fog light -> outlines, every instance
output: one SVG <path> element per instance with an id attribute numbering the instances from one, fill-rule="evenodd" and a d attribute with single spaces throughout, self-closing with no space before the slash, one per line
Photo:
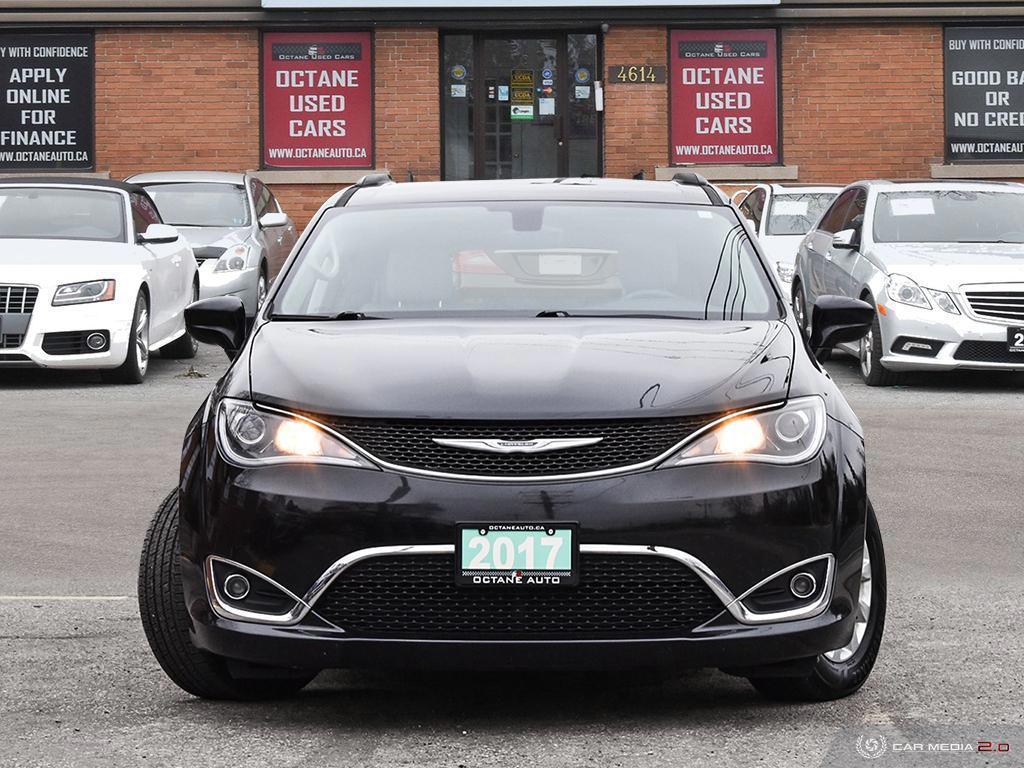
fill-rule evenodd
<path id="1" fill-rule="evenodd" d="M 250 584 L 246 577 L 240 574 L 235 573 L 228 576 L 224 581 L 224 590 L 226 595 L 233 600 L 239 600 L 243 599 L 249 594 L 250 588 Z"/>
<path id="2" fill-rule="evenodd" d="M 793 576 L 790 582 L 790 590 L 793 595 L 801 600 L 811 596 L 815 593 L 817 585 L 815 577 L 811 573 L 805 572 L 800 572 Z"/>
<path id="3" fill-rule="evenodd" d="M 89 349 L 96 351 L 103 349 L 106 344 L 106 338 L 104 334 L 100 333 L 91 333 L 86 340 L 86 344 Z"/>

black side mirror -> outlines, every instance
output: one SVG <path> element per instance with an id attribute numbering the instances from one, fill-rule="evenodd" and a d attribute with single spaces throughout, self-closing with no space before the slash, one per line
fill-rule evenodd
<path id="1" fill-rule="evenodd" d="M 220 346 L 232 360 L 241 348 L 247 336 L 247 320 L 243 302 L 236 296 L 223 296 L 200 300 L 186 307 L 184 314 L 188 332 L 199 342 Z"/>
<path id="2" fill-rule="evenodd" d="M 826 295 L 818 298 L 812 309 L 811 324 L 812 331 L 808 345 L 814 353 L 831 349 L 842 343 L 858 341 L 868 333 L 874 320 L 874 308 L 866 302 L 848 297 L 833 295 Z"/>

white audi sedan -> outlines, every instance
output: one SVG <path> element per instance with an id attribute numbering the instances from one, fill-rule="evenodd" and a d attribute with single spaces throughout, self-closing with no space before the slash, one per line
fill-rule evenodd
<path id="1" fill-rule="evenodd" d="M 0 180 L 0 367 L 98 368 L 106 381 L 140 384 L 146 375 L 151 351 L 159 349 L 164 357 L 191 358 L 197 346 L 184 327 L 184 308 L 198 297 L 197 264 L 189 243 L 163 221 L 144 188 L 118 182 L 87 179 L 14 178 Z"/>

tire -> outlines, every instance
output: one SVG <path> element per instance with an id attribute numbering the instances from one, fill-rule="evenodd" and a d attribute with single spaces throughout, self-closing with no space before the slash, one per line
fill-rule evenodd
<path id="1" fill-rule="evenodd" d="M 140 290 L 136 300 L 129 336 L 129 345 L 125 360 L 118 368 L 101 372 L 102 379 L 110 383 L 133 384 L 140 384 L 144 381 L 149 365 L 150 352 L 149 345 L 149 321 L 150 315 L 148 299 L 144 291 Z"/>
<path id="2" fill-rule="evenodd" d="M 191 622 L 185 604 L 180 575 L 180 551 L 178 541 L 178 497 L 176 489 L 164 499 L 153 518 L 146 535 L 140 563 L 138 585 L 139 607 L 144 631 L 153 654 L 168 677 L 184 691 L 201 698 L 227 700 L 258 700 L 284 697 L 296 693 L 315 677 L 315 671 L 296 671 L 295 676 L 264 678 L 239 678 L 232 675 L 226 659 L 197 648 L 190 641 Z"/>
<path id="3" fill-rule="evenodd" d="M 192 359 L 196 356 L 198 349 L 198 342 L 188 333 L 187 328 L 184 334 L 160 349 L 161 356 L 168 359 Z M 192 304 L 199 299 L 199 287 L 197 282 L 193 287 Z"/>
<path id="4" fill-rule="evenodd" d="M 750 678 L 751 684 L 763 695 L 773 700 L 818 702 L 839 699 L 853 694 L 866 682 L 876 661 L 884 631 L 887 591 L 884 549 L 876 517 L 869 501 L 865 542 L 869 560 L 866 569 L 870 574 L 869 589 L 865 592 L 870 595 L 870 602 L 860 641 L 856 640 L 857 628 L 849 646 L 817 656 L 811 674 L 801 677 L 774 677 Z M 857 606 L 858 615 L 862 615 L 863 600 Z"/>
<path id="5" fill-rule="evenodd" d="M 794 281 L 792 301 L 792 306 L 797 323 L 806 339 L 810 339 L 810 316 L 807 309 L 806 300 L 802 285 L 799 281 Z M 831 350 L 825 349 L 819 350 L 815 353 L 815 358 L 821 362 L 829 361 L 831 355 Z"/>
<path id="6" fill-rule="evenodd" d="M 902 378 L 901 374 L 887 369 L 882 365 L 881 360 L 883 354 L 882 337 L 877 311 L 871 329 L 867 335 L 861 339 L 858 356 L 860 373 L 865 384 L 872 387 L 879 387 L 892 386 L 900 383 Z"/>
<path id="7" fill-rule="evenodd" d="M 268 270 L 266 263 L 261 264 L 257 283 L 255 305 L 255 309 L 254 314 L 258 314 L 267 295 L 269 288 Z"/>

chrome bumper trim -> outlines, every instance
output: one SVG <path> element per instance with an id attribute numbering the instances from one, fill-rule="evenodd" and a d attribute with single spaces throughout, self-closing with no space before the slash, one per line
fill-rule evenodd
<path id="1" fill-rule="evenodd" d="M 701 579 L 723 604 L 723 609 L 741 624 L 757 625 L 809 618 L 822 612 L 831 600 L 834 582 L 835 559 L 832 554 L 819 555 L 791 564 L 764 578 L 737 597 L 707 565 L 697 558 L 681 550 L 658 546 L 630 545 L 580 544 L 580 553 L 663 557 L 677 561 L 687 567 Z M 406 545 L 375 547 L 354 551 L 335 561 L 314 583 L 302 598 L 258 571 L 234 561 L 212 555 L 207 557 L 204 569 L 208 596 L 213 611 L 222 618 L 281 626 L 296 625 L 310 612 L 315 613 L 315 603 L 338 577 L 347 569 L 364 560 L 376 557 L 408 555 L 447 555 L 456 553 L 453 544 L 436 545 Z M 781 612 L 761 613 L 749 610 L 741 601 L 756 590 L 786 572 L 823 559 L 827 559 L 825 583 L 820 595 L 807 605 Z M 214 585 L 213 562 L 219 562 L 245 571 L 269 583 L 296 601 L 295 607 L 285 614 L 265 614 L 242 610 L 225 602 Z"/>

